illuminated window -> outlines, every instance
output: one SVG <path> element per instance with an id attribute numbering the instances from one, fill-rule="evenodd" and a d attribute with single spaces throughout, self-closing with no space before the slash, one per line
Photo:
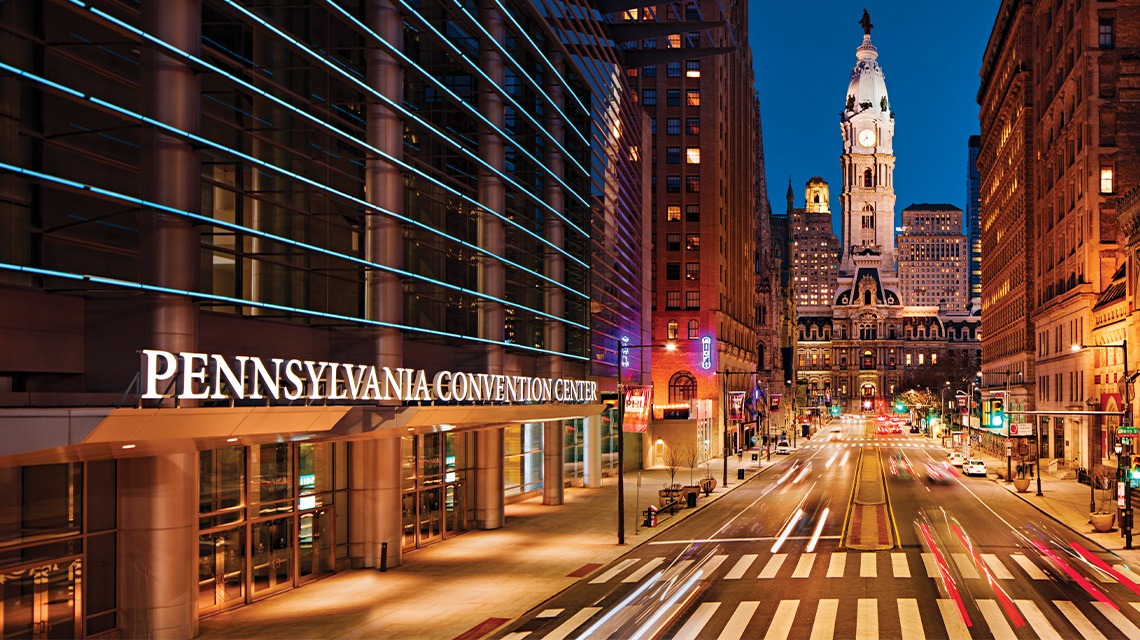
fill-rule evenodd
<path id="1" fill-rule="evenodd" d="M 681 301 L 681 291 L 666 291 L 666 310 L 679 310 Z"/>
<path id="2" fill-rule="evenodd" d="M 694 340 L 699 338 L 699 324 L 697 320 L 691 319 L 688 323 L 688 339 Z"/>
<path id="3" fill-rule="evenodd" d="M 700 60 L 690 60 L 686 62 L 686 76 L 690 78 L 699 78 L 701 75 L 700 64 Z"/>
<path id="4" fill-rule="evenodd" d="M 687 100 L 686 104 L 689 106 L 700 106 L 700 89 L 687 89 L 686 92 Z"/>
<path id="5" fill-rule="evenodd" d="M 700 147 L 687 147 L 686 150 L 686 164 L 700 164 L 701 159 L 700 156 Z"/>
<path id="6" fill-rule="evenodd" d="M 667 324 L 667 339 L 671 340 L 675 340 L 678 336 L 678 332 L 679 324 L 676 320 L 669 320 Z"/>
<path id="7" fill-rule="evenodd" d="M 667 205 L 667 221 L 680 221 L 681 216 L 680 213 L 680 205 Z"/>
<path id="8" fill-rule="evenodd" d="M 670 34 L 667 39 L 668 44 L 668 48 L 681 48 L 681 38 L 680 34 Z"/>
<path id="9" fill-rule="evenodd" d="M 923 353 L 919 353 L 918 356 L 918 364 L 921 366 L 925 364 L 925 358 Z"/>
<path id="10" fill-rule="evenodd" d="M 696 281 L 700 279 L 700 262 L 687 262 L 685 266 L 685 280 Z"/>
<path id="11" fill-rule="evenodd" d="M 687 251 L 699 251 L 700 247 L 700 234 L 686 234 L 685 241 L 685 247 Z"/>
<path id="12" fill-rule="evenodd" d="M 1114 176 L 1113 167 L 1109 166 L 1102 166 L 1100 172 L 1100 192 L 1103 194 L 1110 194 L 1114 192 Z"/>
<path id="13" fill-rule="evenodd" d="M 931 354 L 931 364 L 936 366 L 938 358 L 938 354 L 935 352 Z"/>
<path id="14" fill-rule="evenodd" d="M 700 135 L 700 118 L 686 118 L 686 133 L 689 135 Z"/>
<path id="15" fill-rule="evenodd" d="M 700 291 L 686 291 L 686 310 L 694 310 L 700 308 Z"/>
<path id="16" fill-rule="evenodd" d="M 700 176 L 686 176 L 685 181 L 686 188 L 686 192 L 691 193 L 700 193 Z"/>
<path id="17" fill-rule="evenodd" d="M 906 353 L 905 356 L 905 365 L 907 366 L 911 366 L 912 364 L 912 354 L 910 353 Z"/>

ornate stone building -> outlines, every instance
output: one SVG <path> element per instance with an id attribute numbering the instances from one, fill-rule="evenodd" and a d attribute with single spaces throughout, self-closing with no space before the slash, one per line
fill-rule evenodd
<path id="1" fill-rule="evenodd" d="M 835 295 L 829 305 L 820 307 L 802 306 L 798 309 L 796 363 L 799 379 L 806 385 L 808 406 L 839 402 L 845 411 L 881 409 L 894 393 L 913 386 L 939 388 L 947 380 L 957 388 L 964 372 L 971 372 L 978 353 L 977 331 L 980 318 L 965 311 L 950 311 L 934 306 L 909 306 L 901 295 L 895 234 L 894 156 L 893 151 L 894 119 L 878 54 L 871 41 L 869 20 L 865 20 L 863 41 L 856 51 L 857 63 L 853 69 L 840 125 L 843 140 L 841 193 L 843 249 L 838 269 Z"/>

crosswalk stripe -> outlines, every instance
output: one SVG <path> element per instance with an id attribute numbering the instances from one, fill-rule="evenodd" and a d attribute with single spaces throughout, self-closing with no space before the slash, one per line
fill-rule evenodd
<path id="1" fill-rule="evenodd" d="M 561 640 L 566 637 L 574 630 L 603 608 L 599 607 L 584 607 L 570 618 L 557 627 L 549 634 L 545 636 L 545 640 Z"/>
<path id="2" fill-rule="evenodd" d="M 865 578 L 873 578 L 877 577 L 877 554 L 873 553 L 860 553 L 860 577 Z"/>
<path id="3" fill-rule="evenodd" d="M 1139 611 L 1140 611 L 1140 602 L 1130 602 L 1131 606 Z"/>
<path id="4" fill-rule="evenodd" d="M 541 612 L 534 617 L 538 618 L 556 617 L 565 610 L 562 608 L 550 608 L 552 609 L 547 609 Z"/>
<path id="5" fill-rule="evenodd" d="M 1114 564 L 1113 568 L 1135 583 L 1140 584 L 1140 574 L 1131 571 L 1129 567 L 1123 564 Z"/>
<path id="6" fill-rule="evenodd" d="M 720 604 L 719 602 L 705 602 L 700 604 L 694 613 L 682 627 L 675 636 L 675 640 L 695 640 L 718 608 Z"/>
<path id="7" fill-rule="evenodd" d="M 901 598 L 897 601 L 899 613 L 900 627 L 902 632 L 908 640 L 925 640 L 925 636 L 918 605 L 917 599 L 909 598 Z"/>
<path id="8" fill-rule="evenodd" d="M 1034 601 L 1026 599 L 1020 599 L 1014 601 L 1030 625 L 1038 635 L 1041 640 L 1063 640 L 1062 637 L 1050 623 Z"/>
<path id="9" fill-rule="evenodd" d="M 1106 640 L 1105 637 L 1096 627 L 1080 610 L 1075 604 L 1069 601 L 1059 600 L 1054 600 L 1053 603 L 1062 614 L 1077 630 L 1085 640 Z"/>
<path id="10" fill-rule="evenodd" d="M 777 553 L 772 556 L 758 577 L 762 579 L 770 579 L 775 577 L 787 556 L 789 554 L 783 553 Z"/>
<path id="11" fill-rule="evenodd" d="M 968 556 L 964 553 L 953 553 L 951 554 L 963 577 L 975 579 L 980 578 L 980 575 Z"/>
<path id="12" fill-rule="evenodd" d="M 521 640 L 532 633 L 529 631 L 522 631 L 508 634 L 503 636 L 502 640 Z"/>
<path id="13" fill-rule="evenodd" d="M 856 629 L 855 640 L 878 640 L 878 603 L 876 599 L 870 598 L 858 598 Z"/>
<path id="14" fill-rule="evenodd" d="M 825 576 L 829 578 L 836 577 L 843 577 L 845 569 L 847 552 L 838 552 L 831 555 L 827 572 Z"/>
<path id="15" fill-rule="evenodd" d="M 1000 607 L 996 601 L 992 599 L 978 599 L 976 602 L 995 640 L 1016 640 L 1016 636 L 1009 624 Z"/>
<path id="16" fill-rule="evenodd" d="M 720 566 L 728 558 L 727 554 L 719 554 L 713 556 L 702 568 L 704 577 L 709 577 L 713 575 Z"/>
<path id="17" fill-rule="evenodd" d="M 1034 580 L 1047 580 L 1048 576 L 1035 564 L 1025 556 L 1019 553 L 1014 553 L 1009 556 Z"/>
<path id="18" fill-rule="evenodd" d="M 946 628 L 948 640 L 971 640 L 971 636 L 967 627 L 955 602 L 946 598 L 940 598 L 938 601 L 939 610 Z"/>
<path id="19" fill-rule="evenodd" d="M 743 554 L 730 571 L 726 574 L 725 579 L 740 579 L 758 556 L 758 554 Z"/>
<path id="20" fill-rule="evenodd" d="M 1127 638 L 1140 638 L 1140 629 L 1127 618 L 1119 611 L 1101 602 L 1094 602 L 1093 604 L 1101 614 L 1108 618 L 1110 622 L 1123 632 Z"/>
<path id="21" fill-rule="evenodd" d="M 629 583 L 638 582 L 647 575 L 654 569 L 665 561 L 665 557 L 655 557 L 647 562 L 640 568 L 622 580 L 622 583 Z"/>
<path id="22" fill-rule="evenodd" d="M 911 576 L 909 565 L 905 553 L 891 553 L 892 565 L 892 569 L 894 577 L 899 578 L 910 578 Z"/>
<path id="23" fill-rule="evenodd" d="M 598 584 L 607 582 L 634 564 L 640 561 L 635 558 L 633 559 L 627 559 L 620 562 L 612 568 L 591 580 L 590 580 L 589 584 Z"/>
<path id="24" fill-rule="evenodd" d="M 811 633 L 810 640 L 833 640 L 838 607 L 838 599 L 820 599 L 817 605 L 817 610 Z"/>
<path id="25" fill-rule="evenodd" d="M 999 579 L 1013 579 L 1012 573 L 1003 565 L 995 554 L 981 554 L 981 557 L 990 568 L 994 576 Z"/>
<path id="26" fill-rule="evenodd" d="M 808 578 L 815 561 L 816 553 L 806 553 L 801 555 L 791 578 Z"/>
<path id="27" fill-rule="evenodd" d="M 933 554 L 924 552 L 921 556 L 928 577 L 936 579 L 940 578 L 940 573 L 937 567 Z"/>
<path id="28" fill-rule="evenodd" d="M 718 640 L 739 640 L 747 629 L 750 620 L 759 605 L 759 601 L 742 601 L 737 607 L 729 621 L 718 637 Z"/>
<path id="29" fill-rule="evenodd" d="M 800 601 L 798 600 L 781 600 L 778 606 L 774 617 L 763 640 L 786 640 L 789 636 Z"/>

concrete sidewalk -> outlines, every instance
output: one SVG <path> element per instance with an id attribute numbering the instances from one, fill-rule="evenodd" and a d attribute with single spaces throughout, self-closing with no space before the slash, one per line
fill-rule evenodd
<path id="1" fill-rule="evenodd" d="M 1118 521 L 1112 531 L 1105 533 L 1096 532 L 1089 521 L 1090 505 L 1095 504 L 1098 510 L 1116 510 L 1116 497 L 1107 491 L 1098 490 L 1094 494 L 1089 485 L 1079 483 L 1074 479 L 1060 479 L 1048 473 L 1040 474 L 1041 495 L 1037 496 L 1038 477 L 1032 478 L 1028 492 L 1022 493 L 1017 491 L 1012 481 L 1005 479 L 1007 460 L 984 450 L 971 448 L 970 457 L 985 460 L 988 473 L 987 477 L 1045 514 L 1121 557 L 1131 567 L 1140 567 L 1140 531 L 1133 530 L 1133 550 L 1124 550 L 1125 540 L 1120 531 Z M 1012 466 L 1016 477 L 1016 460 L 1007 466 Z"/>
<path id="2" fill-rule="evenodd" d="M 682 509 L 674 516 L 661 515 L 657 529 L 641 528 L 642 510 L 658 501 L 657 490 L 668 482 L 668 472 L 663 467 L 625 473 L 626 545 L 617 546 L 616 478 L 604 478 L 602 488 L 566 488 L 564 506 L 543 506 L 540 496 L 506 506 L 506 527 L 491 531 L 472 531 L 404 555 L 403 565 L 383 573 L 371 569 L 343 572 L 291 591 L 201 620 L 200 638 L 376 638 L 473 639 L 485 636 L 586 576 L 741 485 L 737 471 L 743 466 L 747 479 L 761 471 L 748 451 L 740 462 L 735 455 L 728 458 L 729 487 L 723 486 L 723 464 L 719 458 L 708 465 L 707 472 L 718 480 L 712 495 L 699 497 L 697 509 Z M 689 469 L 678 469 L 674 482 L 689 485 Z M 705 465 L 693 470 L 694 482 L 707 473 Z"/>

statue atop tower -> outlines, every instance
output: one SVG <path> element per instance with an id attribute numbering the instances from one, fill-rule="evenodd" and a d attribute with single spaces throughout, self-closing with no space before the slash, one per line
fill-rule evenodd
<path id="1" fill-rule="evenodd" d="M 870 35 L 873 25 L 870 19 L 868 10 L 864 7 L 862 19 L 858 22 L 863 27 L 865 35 Z"/>

